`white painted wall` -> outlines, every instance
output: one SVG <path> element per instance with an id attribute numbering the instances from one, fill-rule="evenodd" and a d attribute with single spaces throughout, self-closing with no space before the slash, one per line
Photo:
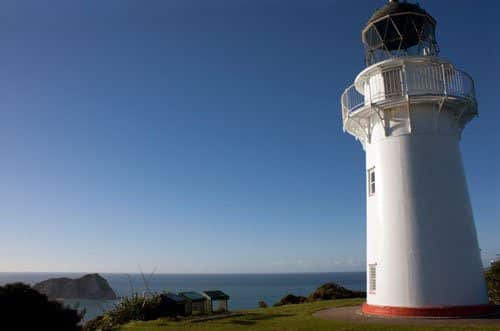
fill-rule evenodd
<path id="1" fill-rule="evenodd" d="M 376 194 L 370 198 L 367 191 L 367 265 L 377 263 L 377 289 L 375 293 L 368 293 L 368 304 L 402 307 L 462 306 L 484 304 L 488 301 L 473 216 L 459 146 L 459 132 L 451 109 L 442 110 L 437 123 L 438 108 L 435 103 L 411 104 L 409 113 L 406 105 L 384 112 L 390 117 L 390 127 L 386 136 L 381 122 L 375 115 L 372 119 L 376 122 L 370 142 L 366 144 L 366 170 L 375 167 L 376 175 Z"/>

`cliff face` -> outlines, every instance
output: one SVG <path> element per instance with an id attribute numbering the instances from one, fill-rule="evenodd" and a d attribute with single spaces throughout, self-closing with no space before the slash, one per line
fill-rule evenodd
<path id="1" fill-rule="evenodd" d="M 77 279 L 63 278 L 56 278 L 43 281 L 34 285 L 34 288 L 41 293 L 45 294 L 51 299 L 87 299 L 110 300 L 117 298 L 115 293 L 106 280 L 98 274 L 89 274 Z"/>

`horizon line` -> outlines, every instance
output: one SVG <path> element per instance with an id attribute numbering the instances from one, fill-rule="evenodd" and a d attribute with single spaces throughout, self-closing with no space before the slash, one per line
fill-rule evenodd
<path id="1" fill-rule="evenodd" d="M 289 272 L 165 272 L 153 273 L 143 272 L 145 273 L 137 272 L 107 272 L 103 271 L 95 272 L 67 271 L 0 271 L 0 274 L 12 274 L 16 273 L 33 274 L 97 274 L 120 275 L 142 275 L 140 274 L 149 275 L 252 275 L 293 274 L 314 274 L 337 273 L 343 273 L 366 272 L 366 270 L 352 270 L 350 271 L 318 271 L 296 272 L 293 271 Z"/>

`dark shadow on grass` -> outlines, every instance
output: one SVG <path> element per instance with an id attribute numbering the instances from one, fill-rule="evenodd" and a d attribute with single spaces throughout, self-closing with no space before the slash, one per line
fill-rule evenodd
<path id="1" fill-rule="evenodd" d="M 230 323 L 234 324 L 243 325 L 247 326 L 256 324 L 259 321 L 275 319 L 276 318 L 292 316 L 292 314 L 277 314 L 267 313 L 269 314 L 261 313 L 251 313 L 246 315 L 245 314 L 243 319 L 236 319 L 229 321 Z"/>
<path id="2" fill-rule="evenodd" d="M 230 322 L 233 324 L 241 325 L 245 326 L 248 326 L 256 324 L 256 322 L 255 321 L 241 320 L 235 320 Z"/>
<path id="3" fill-rule="evenodd" d="M 246 314 L 242 313 L 227 313 L 225 314 L 211 315 L 194 319 L 187 318 L 186 320 L 192 323 L 200 323 L 209 321 L 220 320 L 237 317 L 246 316 Z"/>
<path id="4" fill-rule="evenodd" d="M 170 319 L 163 321 L 157 325 L 162 326 L 170 325 L 167 323 L 172 321 L 179 322 L 186 322 L 195 324 L 200 323 L 212 321 L 221 321 L 231 319 L 228 323 L 229 323 L 247 326 L 255 324 L 259 321 L 264 320 L 270 320 L 276 318 L 292 316 L 294 314 L 272 313 L 245 313 L 240 312 L 236 313 L 231 313 L 207 316 L 195 318 L 184 318 Z"/>
<path id="5" fill-rule="evenodd" d="M 500 305 L 496 305 L 491 313 L 491 314 L 486 315 L 482 316 L 474 316 L 462 317 L 459 319 L 472 319 L 491 320 L 495 320 L 500 321 Z"/>

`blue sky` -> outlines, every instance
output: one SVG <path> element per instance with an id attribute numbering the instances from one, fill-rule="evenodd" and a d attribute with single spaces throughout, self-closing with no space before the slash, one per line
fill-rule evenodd
<path id="1" fill-rule="evenodd" d="M 342 92 L 364 66 L 360 32 L 369 15 L 385 1 L 269 0 L 70 1 L 56 0 L 49 4 L 36 1 L 4 1 L 0 6 L 2 45 L 0 56 L 0 243 L 0 271 L 138 272 L 139 264 L 144 271 L 173 272 L 291 272 L 363 270 L 365 255 L 364 155 L 360 144 L 342 131 L 339 99 Z M 485 261 L 500 252 L 500 178 L 498 84 L 500 74 L 498 32 L 500 28 L 492 0 L 479 2 L 426 0 L 421 3 L 438 21 L 437 35 L 442 55 L 475 77 L 480 116 L 465 130 L 461 144 L 480 242 Z"/>

